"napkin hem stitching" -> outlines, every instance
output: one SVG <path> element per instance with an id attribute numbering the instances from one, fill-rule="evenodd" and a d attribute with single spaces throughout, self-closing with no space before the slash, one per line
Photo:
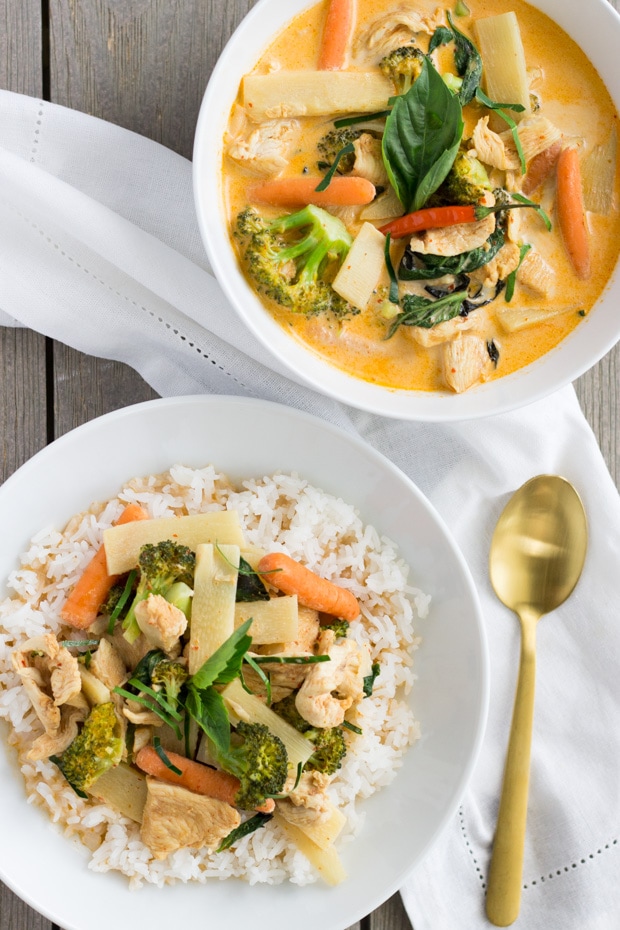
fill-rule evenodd
<path id="1" fill-rule="evenodd" d="M 618 839 L 614 839 L 603 845 L 593 853 L 589 853 L 587 856 L 555 870 L 550 871 L 547 875 L 542 875 L 538 878 L 523 884 L 523 889 L 526 890 L 531 886 L 535 886 L 539 883 L 543 884 L 558 877 L 561 877 L 582 865 L 594 860 L 597 856 L 602 855 L 607 851 L 618 845 Z"/>

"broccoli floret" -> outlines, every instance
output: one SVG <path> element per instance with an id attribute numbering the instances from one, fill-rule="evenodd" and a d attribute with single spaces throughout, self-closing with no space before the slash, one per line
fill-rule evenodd
<path id="1" fill-rule="evenodd" d="M 280 701 L 273 704 L 271 708 L 315 745 L 315 750 L 304 766 L 304 770 L 316 770 L 329 775 L 333 774 L 340 767 L 347 748 L 344 735 L 338 727 L 321 729 L 314 727 L 300 715 L 295 703 L 295 692 Z"/>
<path id="2" fill-rule="evenodd" d="M 180 693 L 185 683 L 189 677 L 188 671 L 184 665 L 166 658 L 158 662 L 154 667 L 151 674 L 151 684 L 158 690 L 163 690 L 167 701 L 172 707 L 176 708 Z"/>
<path id="3" fill-rule="evenodd" d="M 328 629 L 332 630 L 337 638 L 346 637 L 349 629 L 349 622 L 343 619 L 335 618 L 329 622 L 321 623 L 321 629 Z"/>
<path id="4" fill-rule="evenodd" d="M 338 316 L 356 311 L 331 288 L 326 275 L 335 263 L 339 266 L 346 256 L 352 243 L 352 238 L 341 220 L 318 207 L 310 205 L 297 212 L 268 222 L 251 208 L 244 210 L 237 219 L 237 230 L 243 242 L 243 256 L 249 273 L 260 293 L 295 312 L 309 314 L 332 312 Z"/>
<path id="5" fill-rule="evenodd" d="M 347 747 L 343 733 L 338 727 L 323 729 L 313 728 L 305 732 L 304 736 L 314 743 L 316 749 L 304 765 L 304 770 L 315 770 L 328 775 L 334 774 L 342 765 L 342 760 L 346 753 Z"/>
<path id="6" fill-rule="evenodd" d="M 485 193 L 493 189 L 486 171 L 480 161 L 465 151 L 461 151 L 457 155 L 450 171 L 431 199 L 433 205 L 461 205 L 478 203 Z"/>
<path id="7" fill-rule="evenodd" d="M 83 793 L 106 771 L 120 763 L 123 750 L 123 743 L 120 724 L 117 718 L 113 703 L 107 702 L 93 707 L 78 734 L 65 751 L 58 757 L 52 757 L 71 786 L 79 793 Z"/>
<path id="8" fill-rule="evenodd" d="M 236 776 L 241 783 L 235 799 L 236 804 L 243 809 L 252 809 L 262 804 L 266 798 L 280 793 L 286 780 L 288 771 L 288 759 L 285 747 L 281 740 L 262 724 L 241 721 L 237 726 L 230 749 L 225 752 L 213 748 L 215 761 L 226 771 Z"/>
<path id="9" fill-rule="evenodd" d="M 124 635 L 129 642 L 133 642 L 141 634 L 135 616 L 135 609 L 138 603 L 153 594 L 165 597 L 171 587 L 177 582 L 182 582 L 188 586 L 192 586 L 195 567 L 195 553 L 187 547 L 168 540 L 154 544 L 146 544 L 141 548 L 138 562 L 139 580 L 132 604 L 123 622 Z"/>
<path id="10" fill-rule="evenodd" d="M 361 136 L 362 131 L 353 127 L 343 127 L 331 131 L 321 138 L 317 145 L 318 150 L 323 157 L 318 166 L 322 169 L 331 167 L 339 152 L 347 145 L 356 141 Z M 342 156 L 338 162 L 337 173 L 342 174 L 347 174 L 353 169 L 355 162 L 355 153 L 351 152 Z"/>
<path id="11" fill-rule="evenodd" d="M 407 93 L 421 72 L 425 56 L 418 48 L 412 45 L 408 45 L 396 49 L 382 59 L 379 64 L 381 70 L 394 84 L 397 93 L 401 95 Z"/>
<path id="12" fill-rule="evenodd" d="M 103 615 L 107 616 L 111 616 L 124 592 L 127 577 L 126 574 L 123 578 L 112 586 L 100 608 L 99 612 Z"/>

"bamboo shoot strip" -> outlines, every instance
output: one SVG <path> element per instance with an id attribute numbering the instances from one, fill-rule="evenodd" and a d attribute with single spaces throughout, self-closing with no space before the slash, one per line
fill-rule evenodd
<path id="1" fill-rule="evenodd" d="M 196 569 L 194 579 L 194 594 L 192 602 L 188 664 L 190 675 L 194 675 L 211 655 L 233 634 L 235 627 L 235 600 L 238 572 L 235 566 L 239 566 L 240 548 L 234 545 L 224 545 L 200 544 L 196 551 Z"/>
<path id="2" fill-rule="evenodd" d="M 227 510 L 177 517 L 168 517 L 142 521 L 121 526 L 115 526 L 103 532 L 103 538 L 107 560 L 108 572 L 116 574 L 122 574 L 136 567 L 141 547 L 147 543 L 156 544 L 164 540 L 170 539 L 195 551 L 200 543 L 222 543 L 243 546 L 244 541 L 237 511 Z"/>
<path id="3" fill-rule="evenodd" d="M 359 231 L 347 256 L 332 283 L 333 289 L 346 301 L 359 310 L 365 310 L 374 292 L 385 269 L 385 237 L 370 223 L 364 223 Z M 277 585 L 277 578 L 273 581 Z"/>
<path id="4" fill-rule="evenodd" d="M 297 596 L 274 597 L 268 601 L 260 601 L 236 603 L 234 624 L 236 628 L 249 619 L 253 620 L 250 631 L 253 644 L 270 644 L 292 642 L 297 639 L 298 631 L 298 605 Z"/>
<path id="5" fill-rule="evenodd" d="M 498 101 L 513 101 L 525 108 L 520 112 L 511 111 L 517 121 L 523 113 L 530 113 L 531 105 L 525 55 L 518 21 L 514 11 L 476 20 L 475 26 L 478 42 L 478 48 L 484 63 L 484 75 L 486 92 L 491 99 Z"/>
<path id="6" fill-rule="evenodd" d="M 299 827 L 289 823 L 280 814 L 275 813 L 274 818 L 283 831 L 295 844 L 317 870 L 327 884 L 334 886 L 341 883 L 347 876 L 339 856 L 335 848 L 331 846 L 326 849 L 322 849 L 307 836 Z"/>
<path id="7" fill-rule="evenodd" d="M 134 768 L 122 762 L 117 766 L 110 769 L 98 778 L 88 791 L 90 796 L 112 808 L 135 822 L 141 823 L 147 794 L 146 776 Z"/>
<path id="8" fill-rule="evenodd" d="M 243 104 L 252 119 L 257 122 L 268 119 L 358 113 L 374 113 L 384 109 L 393 92 L 392 82 L 379 72 L 319 71 L 283 71 L 266 74 L 248 74 L 243 81 Z"/>

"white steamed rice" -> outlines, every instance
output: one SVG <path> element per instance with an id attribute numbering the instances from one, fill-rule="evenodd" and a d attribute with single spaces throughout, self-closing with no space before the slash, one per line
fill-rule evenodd
<path id="1" fill-rule="evenodd" d="M 104 805 L 77 797 L 52 762 L 29 762 L 25 754 L 42 728 L 11 664 L 11 652 L 29 637 L 60 630 L 59 612 L 66 595 L 101 542 L 103 530 L 112 524 L 129 501 L 141 502 L 153 517 L 179 515 L 226 508 L 238 510 L 248 543 L 272 551 L 281 550 L 351 590 L 361 603 L 361 618 L 351 624 L 349 636 L 369 643 L 373 660 L 382 666 L 372 695 L 361 703 L 357 720 L 364 734 L 353 738 L 343 764 L 329 790 L 333 801 L 347 816 L 347 824 L 337 843 L 349 842 L 362 829 L 364 814 L 357 803 L 392 781 L 406 750 L 419 736 L 419 728 L 404 698 L 413 684 L 412 655 L 417 645 L 412 617 L 426 617 L 430 597 L 408 584 L 408 569 L 393 543 L 362 522 L 355 508 L 290 474 L 246 481 L 238 490 L 211 466 L 196 470 L 177 464 L 167 474 L 131 480 L 114 499 L 73 518 L 62 533 L 50 528 L 37 534 L 6 584 L 12 594 L 0 603 L 0 717 L 9 723 L 9 742 L 16 748 L 29 802 L 41 806 L 66 835 L 78 839 L 92 851 L 89 868 L 100 873 L 115 869 L 126 875 L 133 886 L 236 876 L 251 882 L 307 884 L 318 877 L 304 856 L 290 845 L 274 821 L 220 854 L 183 849 L 158 862 L 140 839 L 139 826 Z"/>

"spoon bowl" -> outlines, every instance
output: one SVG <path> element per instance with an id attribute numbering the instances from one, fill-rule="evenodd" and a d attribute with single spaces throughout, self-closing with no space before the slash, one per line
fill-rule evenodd
<path id="1" fill-rule="evenodd" d="M 583 568 L 587 546 L 587 523 L 581 499 L 571 484 L 560 476 L 542 475 L 531 479 L 515 492 L 500 516 L 491 543 L 489 566 L 491 583 L 499 599 L 519 616 L 521 631 L 521 647 L 519 673 L 488 882 L 486 909 L 489 920 L 497 926 L 509 926 L 519 914 L 521 892 L 535 690 L 535 646 L 537 620 L 561 605 L 575 588 Z"/>

